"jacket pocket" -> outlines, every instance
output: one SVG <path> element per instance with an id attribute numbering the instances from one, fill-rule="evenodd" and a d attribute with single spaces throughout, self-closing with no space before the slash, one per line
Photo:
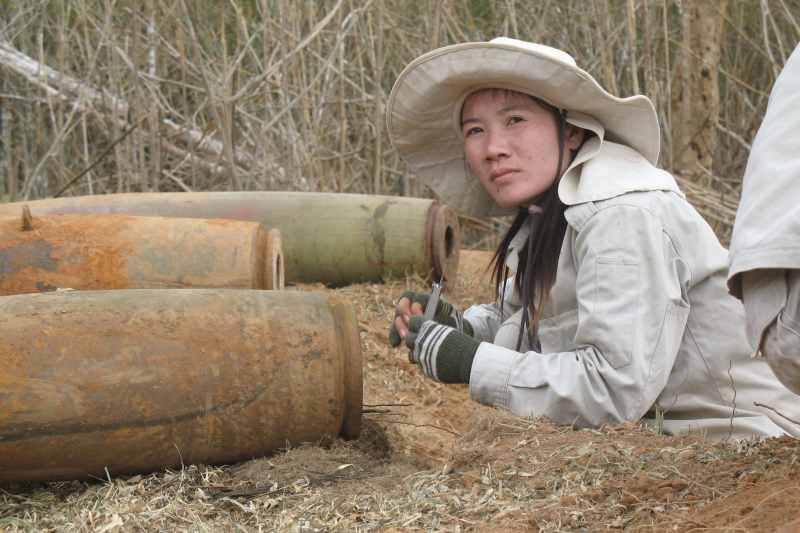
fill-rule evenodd
<path id="1" fill-rule="evenodd" d="M 541 319 L 539 326 L 539 338 L 542 353 L 550 353 L 570 351 L 574 351 L 577 347 L 575 343 L 575 338 L 578 325 L 578 309 L 573 309 L 558 315 Z"/>
<path id="2" fill-rule="evenodd" d="M 591 306 L 579 333 L 578 344 L 595 346 L 612 368 L 617 369 L 630 364 L 640 331 L 640 267 L 639 263 L 600 257 L 596 262 L 596 287 L 592 292 Z"/>
<path id="3" fill-rule="evenodd" d="M 672 303 L 667 306 L 653 349 L 649 356 L 648 381 L 658 388 L 671 381 L 677 388 L 688 376 L 691 363 L 686 354 L 681 352 L 681 347 L 686 330 L 690 309 L 688 305 L 681 301 L 677 303 Z M 700 351 L 701 358 L 704 359 Z"/>

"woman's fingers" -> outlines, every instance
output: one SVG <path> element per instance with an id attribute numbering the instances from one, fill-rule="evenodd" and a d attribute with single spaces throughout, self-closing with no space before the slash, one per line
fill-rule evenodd
<path id="1" fill-rule="evenodd" d="M 401 339 L 405 338 L 408 332 L 408 320 L 405 320 L 401 314 L 395 317 L 394 325 Z"/>
<path id="2" fill-rule="evenodd" d="M 394 324 L 397 331 L 401 338 L 405 338 L 408 332 L 408 324 L 411 316 L 423 314 L 424 310 L 423 306 L 418 302 L 412 302 L 408 297 L 403 297 L 398 302 L 396 306 Z"/>

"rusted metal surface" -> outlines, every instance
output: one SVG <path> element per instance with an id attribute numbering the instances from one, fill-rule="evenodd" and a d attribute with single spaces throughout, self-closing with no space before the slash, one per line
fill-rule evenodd
<path id="1" fill-rule="evenodd" d="M 223 464 L 262 456 L 285 446 L 338 435 L 356 439 L 360 431 L 362 396 L 361 355 L 357 322 L 352 308 L 327 295 L 309 292 L 195 289 L 72 291 L 0 297 L 0 407 L 0 480 L 47 480 L 80 478 L 150 471 L 182 464 Z"/>
<path id="2" fill-rule="evenodd" d="M 259 257 L 263 257 L 265 265 L 265 281 L 263 285 L 263 289 L 277 290 L 281 290 L 285 288 L 285 280 L 284 261 L 282 247 L 282 238 L 279 230 L 273 228 L 268 231 L 265 241 L 265 253 L 258 253 Z"/>
<path id="3" fill-rule="evenodd" d="M 72 197 L 27 202 L 34 216 L 52 213 L 116 213 L 173 217 L 218 218 L 257 221 L 282 232 L 286 281 L 320 282 L 332 285 L 381 280 L 387 277 L 414 273 L 437 279 L 443 277 L 452 283 L 456 280 L 460 247 L 460 228 L 456 214 L 446 206 L 429 199 L 353 194 L 248 191 L 243 192 L 136 193 Z M 22 203 L 0 205 L 0 214 L 19 216 Z"/>
<path id="4" fill-rule="evenodd" d="M 56 290 L 60 288 L 89 289 L 205 287 L 283 289 L 283 264 L 280 234 L 274 229 L 267 231 L 259 223 L 230 220 L 182 219 L 120 215 L 40 215 L 27 218 L 30 230 L 21 228 L 19 218 L 0 219 L 0 295 Z"/>
<path id="5" fill-rule="evenodd" d="M 433 203 L 428 212 L 428 217 L 426 225 L 427 242 L 429 243 L 429 260 L 434 273 L 439 274 L 440 278 L 453 284 L 458 271 L 461 244 L 460 229 L 456 213 L 451 209 L 437 203 Z"/>

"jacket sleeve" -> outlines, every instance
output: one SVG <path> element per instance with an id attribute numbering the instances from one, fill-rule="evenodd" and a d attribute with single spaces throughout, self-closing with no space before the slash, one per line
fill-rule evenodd
<path id="1" fill-rule="evenodd" d="M 787 271 L 766 271 L 774 276 L 780 276 L 779 282 L 784 286 L 779 290 L 773 290 L 764 294 L 748 295 L 747 277 L 757 274 L 753 272 L 747 272 L 743 274 L 745 302 L 754 307 L 755 303 L 749 300 L 759 298 L 766 300 L 763 309 L 776 303 L 782 308 L 777 316 L 765 330 L 761 347 L 761 353 L 766 357 L 770 367 L 779 381 L 795 394 L 800 394 L 800 359 L 797 355 L 800 351 L 800 271 L 794 269 Z M 771 289 L 769 281 L 766 288 Z"/>
<path id="2" fill-rule="evenodd" d="M 514 314 L 521 308 L 517 292 L 514 287 L 514 278 L 510 277 L 505 282 L 501 294 L 507 295 L 493 303 L 475 305 L 470 307 L 465 311 L 463 316 L 473 328 L 474 337 L 479 340 L 490 342 L 494 339 L 502 323 Z"/>
<path id="3" fill-rule="evenodd" d="M 622 204 L 614 204 L 598 210 L 576 231 L 568 232 L 566 246 L 570 246 L 576 274 L 577 323 L 573 350 L 555 353 L 519 352 L 485 342 L 477 350 L 470 377 L 471 396 L 477 401 L 501 407 L 523 416 L 546 416 L 558 423 L 592 426 L 639 419 L 646 414 L 665 387 L 682 341 L 689 310 L 687 290 L 691 273 L 679 256 L 657 217 L 645 208 Z"/>

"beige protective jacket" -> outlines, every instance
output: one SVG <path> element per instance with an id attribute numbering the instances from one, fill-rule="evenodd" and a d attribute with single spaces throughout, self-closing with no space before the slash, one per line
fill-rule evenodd
<path id="1" fill-rule="evenodd" d="M 730 253 L 729 286 L 733 294 L 743 299 L 746 312 L 748 338 L 754 350 L 759 348 L 776 374 L 787 387 L 800 395 L 800 45 L 791 55 L 774 85 L 764 119 L 754 140 L 743 180 L 742 194 L 733 231 Z"/>
<path id="2" fill-rule="evenodd" d="M 521 320 L 519 301 L 509 280 L 503 311 L 498 303 L 470 307 L 464 314 L 482 340 L 473 363 L 469 384 L 472 399 L 525 416 L 546 416 L 558 423 L 589 427 L 663 416 L 663 430 L 669 434 L 699 429 L 711 438 L 768 436 L 784 434 L 800 435 L 800 429 L 770 410 L 753 405 L 757 401 L 800 420 L 800 405 L 777 381 L 764 361 L 752 358 L 745 335 L 742 305 L 725 290 L 727 254 L 705 221 L 684 198 L 671 175 L 655 167 L 629 147 L 592 138 L 575 159 L 583 163 L 569 172 L 568 190 L 560 190 L 568 225 L 558 264 L 557 279 L 543 312 L 539 328 L 540 353 L 524 343 L 520 351 L 515 351 Z M 529 228 L 515 236 L 507 266 L 516 269 L 518 248 L 524 243 Z"/>

